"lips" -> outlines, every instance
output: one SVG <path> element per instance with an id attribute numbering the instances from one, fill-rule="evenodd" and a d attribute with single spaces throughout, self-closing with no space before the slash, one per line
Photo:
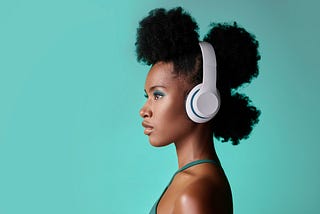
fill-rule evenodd
<path id="1" fill-rule="evenodd" d="M 145 129 L 144 130 L 144 134 L 146 135 L 150 135 L 153 130 L 153 128 L 148 122 L 144 121 L 143 120 L 142 125 Z"/>

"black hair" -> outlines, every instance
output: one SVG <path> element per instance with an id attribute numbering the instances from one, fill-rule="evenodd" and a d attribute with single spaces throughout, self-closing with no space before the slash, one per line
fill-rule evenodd
<path id="1" fill-rule="evenodd" d="M 212 23 L 211 28 L 205 36 L 203 40 L 212 44 L 216 52 L 217 64 L 217 88 L 220 92 L 221 102 L 220 110 L 217 114 L 210 122 L 215 137 L 220 140 L 226 142 L 231 140 L 234 145 L 237 145 L 241 139 L 247 139 L 254 125 L 258 123 L 258 119 L 261 112 L 255 107 L 251 105 L 251 100 L 246 96 L 237 92 L 237 89 L 245 83 L 250 83 L 253 78 L 258 76 L 259 71 L 258 66 L 258 61 L 260 57 L 258 50 L 258 40 L 235 22 L 233 23 Z M 148 16 L 141 20 L 137 32 L 136 48 L 137 60 L 148 65 L 152 65 L 160 61 L 169 62 L 173 62 L 174 72 L 179 75 L 186 75 L 194 86 L 202 82 L 202 64 L 201 51 L 199 45 L 199 41 L 198 26 L 194 19 L 185 11 L 180 7 L 169 10 L 161 8 L 150 11 Z"/>

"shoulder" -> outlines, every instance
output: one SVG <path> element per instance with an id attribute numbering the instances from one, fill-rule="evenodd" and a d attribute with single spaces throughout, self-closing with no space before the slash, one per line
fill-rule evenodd
<path id="1" fill-rule="evenodd" d="M 212 181 L 212 179 L 206 178 L 201 178 L 193 182 L 184 189 L 179 195 L 175 201 L 174 210 L 173 214 L 178 214 L 182 213 L 187 214 L 213 213 L 226 214 L 232 213 L 232 203 L 231 192 L 229 195 L 229 190 L 222 184 L 218 182 Z"/>

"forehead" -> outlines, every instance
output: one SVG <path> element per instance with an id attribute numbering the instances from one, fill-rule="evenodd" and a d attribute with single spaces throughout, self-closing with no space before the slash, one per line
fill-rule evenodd
<path id="1" fill-rule="evenodd" d="M 152 66 L 147 76 L 145 84 L 145 89 L 147 90 L 152 87 L 155 86 L 163 86 L 167 88 L 178 87 L 184 87 L 184 81 L 177 75 L 173 73 L 173 63 L 162 62 L 158 62 Z"/>
<path id="2" fill-rule="evenodd" d="M 146 89 L 155 85 L 167 85 L 171 83 L 173 81 L 174 77 L 173 73 L 173 68 L 172 63 L 159 62 L 153 65 L 148 73 L 145 84 Z"/>

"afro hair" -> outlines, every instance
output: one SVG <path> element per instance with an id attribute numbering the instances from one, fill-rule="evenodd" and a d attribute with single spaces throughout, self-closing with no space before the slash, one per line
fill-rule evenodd
<path id="1" fill-rule="evenodd" d="M 254 36 L 235 23 L 212 23 L 211 28 L 205 36 L 203 40 L 212 44 L 216 52 L 217 64 L 217 87 L 220 93 L 221 99 L 221 104 L 219 112 L 210 122 L 215 137 L 225 142 L 230 141 L 235 145 L 239 143 L 241 139 L 246 139 L 250 134 L 254 125 L 258 123 L 261 112 L 255 107 L 251 105 L 250 99 L 246 96 L 237 92 L 237 89 L 245 83 L 250 83 L 253 78 L 257 77 L 259 73 L 258 64 L 260 57 L 258 50 L 259 43 Z M 174 72 L 177 74 L 182 74 L 190 77 L 194 86 L 202 81 L 202 66 L 201 51 L 199 45 L 199 41 L 198 26 L 194 19 L 185 11 L 180 7 L 169 10 L 161 8 L 155 9 L 149 12 L 148 16 L 142 19 L 137 30 L 136 50 L 137 56 L 137 60 L 151 66 L 159 61 L 172 62 L 174 66 Z"/>

